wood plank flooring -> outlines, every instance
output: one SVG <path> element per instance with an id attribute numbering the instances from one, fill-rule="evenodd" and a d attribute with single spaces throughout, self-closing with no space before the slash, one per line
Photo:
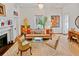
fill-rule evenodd
<path id="1" fill-rule="evenodd" d="M 12 43 L 10 44 L 9 44 L 1 48 L 0 49 L 0 56 L 1 56 L 14 44 Z"/>

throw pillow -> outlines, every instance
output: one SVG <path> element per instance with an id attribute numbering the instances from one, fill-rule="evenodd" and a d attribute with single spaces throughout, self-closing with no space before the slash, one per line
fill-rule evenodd
<path id="1" fill-rule="evenodd" d="M 27 29 L 27 34 L 31 34 L 31 29 Z"/>
<path id="2" fill-rule="evenodd" d="M 51 46 L 55 46 L 56 40 L 50 40 L 46 43 L 49 44 Z"/>
<path id="3" fill-rule="evenodd" d="M 25 45 L 29 43 L 27 42 L 24 35 L 22 35 L 20 39 L 21 43 L 22 41 L 22 46 L 23 46 Z"/>
<path id="4" fill-rule="evenodd" d="M 29 43 L 28 41 L 24 40 L 22 42 L 22 46 L 23 46 Z"/>
<path id="5" fill-rule="evenodd" d="M 45 29 L 45 33 L 48 34 L 50 33 L 50 30 L 49 29 Z"/>

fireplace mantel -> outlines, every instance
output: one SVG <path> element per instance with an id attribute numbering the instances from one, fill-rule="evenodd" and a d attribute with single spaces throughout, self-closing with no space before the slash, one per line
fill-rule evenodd
<path id="1" fill-rule="evenodd" d="M 10 43 L 12 41 L 12 37 L 13 33 L 12 34 L 13 28 L 13 26 L 9 25 L 11 26 L 8 26 L 0 27 L 0 36 L 7 33 L 7 43 Z"/>
<path id="2" fill-rule="evenodd" d="M 9 25 L 11 26 L 8 26 L 0 27 L 0 33 L 4 31 L 6 31 L 12 29 L 13 26 Z"/>
<path id="3" fill-rule="evenodd" d="M 7 26 L 0 27 L 0 30 L 6 28 L 12 27 L 14 25 L 5 25 Z"/>

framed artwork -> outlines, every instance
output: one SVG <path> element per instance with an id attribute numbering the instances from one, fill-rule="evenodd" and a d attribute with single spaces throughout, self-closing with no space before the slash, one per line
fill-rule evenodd
<path id="1" fill-rule="evenodd" d="M 78 29 L 79 27 L 79 17 L 78 15 L 75 21 L 75 24 Z"/>
<path id="2" fill-rule="evenodd" d="M 5 12 L 6 10 L 5 9 L 5 5 L 4 5 L 0 3 L 0 16 L 5 16 Z"/>
<path id="3" fill-rule="evenodd" d="M 47 20 L 47 17 L 42 15 L 36 15 L 36 24 L 37 28 L 42 29 L 45 27 L 45 24 Z"/>
<path id="4" fill-rule="evenodd" d="M 38 29 L 42 29 L 43 28 L 42 19 L 43 15 L 36 15 L 36 25 Z"/>
<path id="5" fill-rule="evenodd" d="M 40 22 L 43 15 L 36 15 L 36 24 L 37 26 Z"/>
<path id="6" fill-rule="evenodd" d="M 56 27 L 60 27 L 60 16 L 56 15 L 57 16 L 51 16 L 51 27 L 54 28 Z"/>

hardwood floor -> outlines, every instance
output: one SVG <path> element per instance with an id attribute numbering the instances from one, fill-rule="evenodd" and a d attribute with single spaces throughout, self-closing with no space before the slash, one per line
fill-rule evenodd
<path id="1" fill-rule="evenodd" d="M 31 43 L 32 49 L 32 56 L 79 56 L 79 45 L 73 42 L 71 42 L 68 40 L 68 36 L 66 35 L 58 34 L 56 34 L 52 36 L 53 44 L 59 35 L 60 37 L 60 39 L 57 46 L 56 50 L 50 47 L 43 43 L 38 42 L 40 43 Z M 5 54 L 2 55 L 4 56 L 20 56 L 20 52 L 19 54 L 17 54 L 18 48 L 18 44 L 16 43 L 18 42 L 14 43 L 14 45 L 9 49 L 8 50 Z M 29 49 L 28 51 L 23 53 L 23 56 L 30 56 Z M 46 40 L 45 42 L 47 42 Z M 50 43 L 51 43 L 51 42 L 50 41 Z"/>
<path id="2" fill-rule="evenodd" d="M 1 48 L 0 49 L 0 56 L 2 56 L 11 46 L 15 43 L 10 43 L 12 44 L 9 44 Z"/>

